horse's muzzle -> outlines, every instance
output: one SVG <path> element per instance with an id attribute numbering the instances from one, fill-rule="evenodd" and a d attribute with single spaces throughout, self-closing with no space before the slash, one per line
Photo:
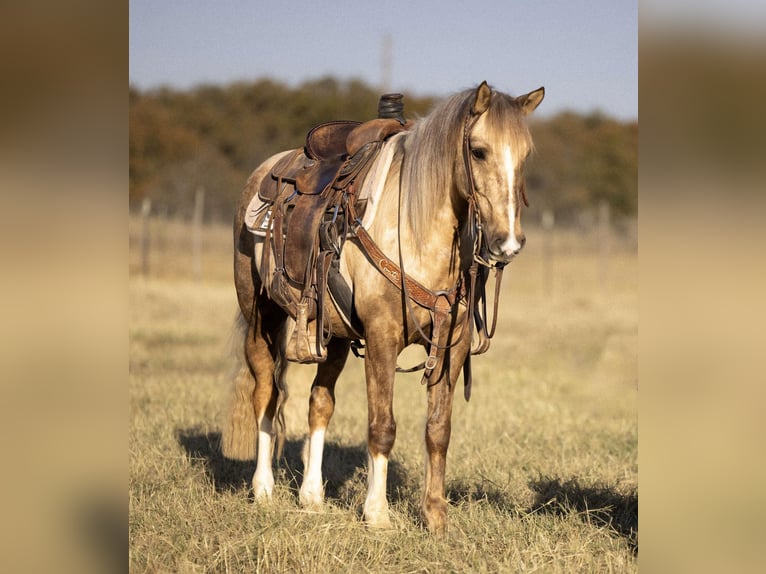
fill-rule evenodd
<path id="1" fill-rule="evenodd" d="M 497 263 L 501 266 L 511 262 L 515 256 L 519 254 L 526 242 L 526 238 L 523 234 L 520 238 L 514 238 L 516 241 L 510 241 L 507 239 L 496 239 L 489 244 L 488 251 L 488 259 Z"/>

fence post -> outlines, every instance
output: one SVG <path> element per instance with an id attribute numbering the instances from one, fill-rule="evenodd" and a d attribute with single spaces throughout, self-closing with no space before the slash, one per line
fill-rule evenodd
<path id="1" fill-rule="evenodd" d="M 196 281 L 200 281 L 202 274 L 202 264 L 201 260 L 202 252 L 202 227 L 204 211 L 204 199 L 205 191 L 203 187 L 199 186 L 196 190 L 195 195 L 192 230 L 192 238 L 193 276 Z"/>
<path id="2" fill-rule="evenodd" d="M 608 294 L 609 288 L 608 281 L 609 271 L 610 243 L 611 235 L 610 206 L 604 199 L 599 203 L 598 212 L 598 231 L 599 253 L 599 281 L 603 292 Z"/>
<path id="3" fill-rule="evenodd" d="M 148 197 L 144 197 L 141 204 L 140 235 L 141 272 L 142 276 L 148 277 L 150 268 L 149 264 L 150 248 L 150 238 L 149 219 L 151 212 L 151 199 Z"/>
<path id="4" fill-rule="evenodd" d="M 553 294 L 553 266 L 554 250 L 553 246 L 554 238 L 555 216 L 552 210 L 548 209 L 542 212 L 543 246 L 543 279 L 544 293 L 548 298 L 552 298 Z"/>

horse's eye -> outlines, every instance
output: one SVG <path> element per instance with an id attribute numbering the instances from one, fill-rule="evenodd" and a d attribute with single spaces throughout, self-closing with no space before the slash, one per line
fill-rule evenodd
<path id="1" fill-rule="evenodd" d="M 471 153 L 474 158 L 478 160 L 483 160 L 486 158 L 486 154 L 484 149 L 480 148 L 471 148 Z"/>

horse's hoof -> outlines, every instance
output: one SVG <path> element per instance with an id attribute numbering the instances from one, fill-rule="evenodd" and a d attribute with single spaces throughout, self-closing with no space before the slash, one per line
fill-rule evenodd
<path id="1" fill-rule="evenodd" d="M 423 515 L 429 532 L 438 537 L 444 536 L 447 531 L 447 503 L 442 499 L 435 499 L 425 503 L 423 510 Z"/>
<path id="2" fill-rule="evenodd" d="M 273 479 L 269 480 L 258 480 L 254 479 L 252 484 L 254 500 L 259 501 L 271 500 L 273 494 L 274 484 Z"/>
<path id="3" fill-rule="evenodd" d="M 320 509 L 323 505 L 323 494 L 321 489 L 318 490 L 314 489 L 304 489 L 302 488 L 299 494 L 299 502 L 304 508 L 311 509 Z"/>
<path id="4" fill-rule="evenodd" d="M 434 536 L 438 538 L 444 537 L 447 533 L 447 524 L 446 517 L 435 520 L 427 521 L 427 526 L 430 533 Z"/>
<path id="5" fill-rule="evenodd" d="M 365 511 L 364 516 L 364 520 L 367 527 L 371 529 L 393 529 L 388 510 L 384 509 L 385 510 L 371 511 Z"/>

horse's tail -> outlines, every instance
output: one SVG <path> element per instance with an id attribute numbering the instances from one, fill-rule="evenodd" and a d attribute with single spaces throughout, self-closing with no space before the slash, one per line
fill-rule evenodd
<path id="1" fill-rule="evenodd" d="M 238 360 L 238 369 L 234 378 L 234 384 L 232 388 L 232 394 L 223 427 L 221 445 L 223 455 L 228 458 L 239 460 L 251 460 L 255 458 L 256 450 L 257 425 L 253 403 L 253 395 L 255 388 L 255 378 L 244 356 L 244 342 L 249 326 L 242 313 L 238 311 L 232 335 L 232 349 Z"/>
<path id="2" fill-rule="evenodd" d="M 232 335 L 232 349 L 238 360 L 238 369 L 235 374 L 231 398 L 222 430 L 221 447 L 223 455 L 227 458 L 238 460 L 252 460 L 256 457 L 258 423 L 256 419 L 253 401 L 256 381 L 244 355 L 244 341 L 249 329 L 248 323 L 242 314 L 238 312 Z M 289 396 L 286 379 L 287 362 L 285 358 L 285 349 L 287 341 L 286 327 L 284 324 L 278 335 L 278 348 L 275 360 L 274 383 L 277 393 L 277 401 L 273 427 L 275 434 L 277 459 L 281 458 L 285 440 L 285 430 L 284 407 Z"/>
<path id="3" fill-rule="evenodd" d="M 284 414 L 284 407 L 289 396 L 286 380 L 286 374 L 288 363 L 285 356 L 287 341 L 287 321 L 285 321 L 279 334 L 279 347 L 275 361 L 274 383 L 278 394 L 274 420 L 275 423 L 273 427 L 275 432 L 276 446 L 276 455 L 278 461 L 282 458 L 286 429 Z"/>

